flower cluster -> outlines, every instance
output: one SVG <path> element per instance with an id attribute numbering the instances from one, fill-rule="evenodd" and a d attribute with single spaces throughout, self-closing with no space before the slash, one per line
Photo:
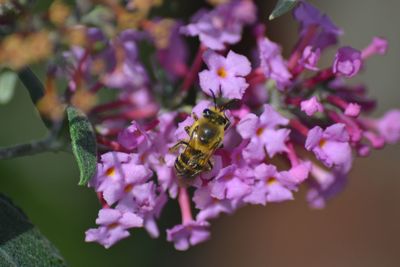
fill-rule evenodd
<path id="1" fill-rule="evenodd" d="M 128 127 L 116 131 L 118 139 L 107 144 L 113 149 L 101 156 L 96 176 L 89 185 L 98 193 L 103 205 L 97 220 L 100 228 L 88 230 L 86 241 L 96 241 L 108 247 L 128 235 L 127 228 L 144 227 L 153 238 L 159 235 L 156 220 L 168 198 L 177 199 L 182 213 L 182 223 L 167 230 L 167 240 L 173 242 L 177 250 L 184 250 L 209 238 L 209 222 L 223 213 L 231 214 L 237 209 L 249 204 L 262 204 L 292 200 L 301 183 L 308 186 L 307 200 L 313 208 L 323 208 L 327 200 L 343 189 L 355 155 L 367 156 L 372 148 L 381 148 L 384 144 L 397 142 L 400 138 L 400 110 L 391 110 L 380 119 L 367 118 L 364 114 L 374 108 L 374 102 L 366 97 L 366 92 L 362 86 L 348 86 L 345 79 L 354 76 L 361 70 L 367 58 L 374 54 L 385 54 L 387 47 L 386 40 L 377 37 L 365 48 L 360 51 L 347 45 L 338 49 L 331 66 L 324 68 L 317 66 L 321 53 L 329 47 L 337 43 L 341 30 L 334 25 L 328 17 L 306 2 L 300 2 L 293 15 L 300 25 L 300 38 L 289 59 L 285 60 L 278 45 L 267 38 L 263 25 L 256 23 L 255 6 L 251 1 L 232 0 L 218 6 L 212 11 L 201 11 L 194 16 L 191 23 L 179 29 L 183 35 L 198 36 L 201 44 L 196 58 L 191 68 L 184 67 L 187 77 L 193 85 L 198 72 L 199 85 L 205 96 L 215 95 L 227 99 L 241 99 L 241 107 L 225 112 L 232 124 L 225 134 L 222 148 L 218 149 L 212 157 L 213 167 L 211 171 L 204 171 L 188 183 L 194 190 L 187 191 L 187 178 L 175 176 L 174 163 L 179 152 L 174 154 L 168 149 L 181 140 L 191 140 L 184 128 L 195 123 L 193 116 L 202 117 L 203 110 L 213 105 L 208 99 L 201 100 L 191 109 L 184 108 L 179 112 L 160 110 L 155 120 L 136 119 L 125 115 L 124 119 L 135 119 Z M 147 81 L 147 89 L 152 88 L 146 74 L 135 80 L 134 71 L 122 71 L 123 67 L 110 67 L 114 70 L 106 75 L 103 82 L 114 81 L 113 87 L 122 89 L 121 96 L 125 96 L 129 90 L 137 94 L 143 87 L 124 86 L 123 80 L 132 82 Z M 253 27 L 259 61 L 252 62 L 245 56 L 234 51 L 229 46 L 240 42 L 242 29 L 246 26 Z M 131 44 L 123 36 L 129 33 L 122 33 L 118 40 L 122 42 L 120 46 L 132 49 L 131 62 L 125 67 L 140 66 L 134 39 Z M 185 57 L 171 57 L 166 71 L 173 73 L 176 65 L 186 66 Z M 114 121 L 103 120 L 105 131 L 113 132 Z M 150 100 L 145 105 L 159 106 Z M 201 60 L 206 64 L 205 69 L 201 70 Z M 164 53 L 180 53 L 173 50 Z M 178 35 L 173 38 L 183 38 Z"/>
<path id="2" fill-rule="evenodd" d="M 108 248 L 120 240 L 127 237 L 131 228 L 143 227 L 154 238 L 161 234 L 157 224 L 167 201 L 175 201 L 181 210 L 181 223 L 166 230 L 166 238 L 179 250 L 184 250 L 208 239 L 210 222 L 222 214 L 233 214 L 238 208 L 251 204 L 265 205 L 269 203 L 292 200 L 301 185 L 307 190 L 307 200 L 312 208 L 321 208 L 343 188 L 356 156 L 368 156 L 371 150 L 400 141 L 400 109 L 390 110 L 380 118 L 372 118 L 367 115 L 375 106 L 362 85 L 348 85 L 346 80 L 362 71 L 369 56 L 386 54 L 387 41 L 376 36 L 363 50 L 347 46 L 338 47 L 329 67 L 318 64 L 322 53 L 338 44 L 342 31 L 325 15 L 305 1 L 300 1 L 292 13 L 299 26 L 299 39 L 288 58 L 282 55 L 280 46 L 269 39 L 265 26 L 257 16 L 257 7 L 252 0 L 222 0 L 212 9 L 200 10 L 187 22 L 171 18 L 150 17 L 150 8 L 163 3 L 156 1 L 130 1 L 126 4 L 113 4 L 111 10 L 117 10 L 116 14 L 107 14 L 111 19 L 102 25 L 93 22 L 93 17 L 86 17 L 87 25 L 69 25 L 74 13 L 62 6 L 53 6 L 50 16 L 53 24 L 63 26 L 64 33 L 79 30 L 79 38 L 69 37 L 68 50 L 58 54 L 49 67 L 49 84 L 55 79 L 64 80 L 67 88 L 64 98 L 58 96 L 54 88 L 46 103 L 64 103 L 82 109 L 94 125 L 99 154 L 96 174 L 88 184 L 97 193 L 101 206 L 96 222 L 98 227 L 86 231 L 86 241 L 99 243 Z M 237 107 L 223 111 L 232 124 L 224 133 L 221 147 L 217 148 L 210 158 L 213 168 L 203 171 L 194 178 L 178 177 L 174 166 L 178 156 L 184 150 L 170 150 L 180 141 L 190 143 L 189 129 L 207 108 L 218 109 L 213 100 L 225 103 L 233 99 L 240 103 Z M 244 31 L 250 33 L 253 46 L 250 51 L 238 50 Z M 197 53 L 190 62 L 188 39 L 199 40 Z M 5 57 L 0 52 L 0 63 L 18 67 L 25 62 Z M 1 43 L 1 47 L 10 49 L 9 40 Z M 108 92 L 112 96 L 104 97 L 103 92 Z"/>

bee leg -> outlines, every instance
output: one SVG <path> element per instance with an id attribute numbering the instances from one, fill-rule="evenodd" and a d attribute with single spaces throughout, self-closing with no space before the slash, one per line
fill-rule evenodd
<path id="1" fill-rule="evenodd" d="M 198 115 L 197 117 L 196 113 L 192 112 L 192 116 L 195 121 L 199 120 L 198 119 Z"/>
<path id="2" fill-rule="evenodd" d="M 189 143 L 185 141 L 182 140 L 180 141 L 173 146 L 174 147 L 169 148 L 169 152 L 174 152 L 182 145 L 190 146 L 189 145 Z"/>
<path id="3" fill-rule="evenodd" d="M 218 148 L 222 145 L 223 147 L 222 140 L 220 137 L 217 141 L 218 142 L 215 142 L 211 148 L 213 150 L 217 149 Z"/>
<path id="4" fill-rule="evenodd" d="M 211 161 L 209 160 L 208 159 L 207 165 L 205 169 L 205 171 L 211 171 L 213 169 L 213 165 Z"/>
<path id="5" fill-rule="evenodd" d="M 224 131 L 225 131 L 229 128 L 231 124 L 230 120 L 226 117 L 225 118 L 227 121 L 226 126 L 225 124 Z"/>

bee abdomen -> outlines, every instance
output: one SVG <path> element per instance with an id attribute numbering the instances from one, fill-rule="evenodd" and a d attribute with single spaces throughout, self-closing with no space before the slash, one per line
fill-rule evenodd
<path id="1" fill-rule="evenodd" d="M 196 164 L 195 166 L 191 166 L 189 160 L 190 160 L 186 155 L 182 154 L 177 157 L 177 158 L 174 165 L 177 175 L 183 178 L 192 178 L 202 171 L 202 167 Z"/>

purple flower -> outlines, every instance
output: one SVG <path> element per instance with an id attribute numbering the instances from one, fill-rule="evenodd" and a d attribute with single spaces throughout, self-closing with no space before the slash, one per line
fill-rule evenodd
<path id="1" fill-rule="evenodd" d="M 176 198 L 178 193 L 178 186 L 177 179 L 176 175 L 174 171 L 174 163 L 177 155 L 167 154 L 164 156 L 158 156 L 159 161 L 155 164 L 153 164 L 153 168 L 155 171 L 157 175 L 157 179 L 159 183 L 160 186 L 164 192 L 168 192 L 170 197 L 172 198 Z"/>
<path id="2" fill-rule="evenodd" d="M 131 183 L 126 185 L 124 189 L 123 195 L 118 203 L 117 208 L 121 210 L 134 212 L 138 214 L 144 214 L 154 209 L 157 197 L 156 192 L 156 186 L 151 180 L 150 182 L 144 183 L 135 184 Z"/>
<path id="3" fill-rule="evenodd" d="M 345 125 L 341 123 L 337 123 L 330 126 L 324 130 L 317 126 L 311 129 L 308 134 L 305 145 L 305 148 L 310 151 L 313 151 L 317 158 L 325 164 L 328 168 L 334 167 L 339 170 L 346 173 L 350 170 L 352 162 L 351 148 L 349 144 L 349 135 L 346 130 Z"/>
<path id="4" fill-rule="evenodd" d="M 152 171 L 143 165 L 138 164 L 135 159 L 138 155 L 130 155 L 122 153 L 114 153 L 110 152 L 102 155 L 102 164 L 98 164 L 98 169 L 96 177 L 94 179 L 94 184 L 96 192 L 101 192 L 108 205 L 111 205 L 122 198 L 129 189 L 135 185 L 142 183 L 149 179 L 152 175 Z M 121 160 L 127 160 L 125 161 L 119 161 Z"/>
<path id="5" fill-rule="evenodd" d="M 114 181 L 123 179 L 123 177 L 121 169 L 121 165 L 126 164 L 132 160 L 132 158 L 130 154 L 119 152 L 110 152 L 103 154 L 100 158 L 100 163 L 97 164 L 97 170 L 96 174 L 90 181 L 89 186 L 93 187 L 96 189 L 106 180 L 112 180 Z"/>
<path id="6" fill-rule="evenodd" d="M 362 50 L 361 55 L 362 58 L 365 59 L 375 54 L 383 55 L 386 53 L 388 46 L 387 40 L 383 38 L 377 37 L 373 37 L 372 41 L 371 42 L 367 47 Z"/>
<path id="7" fill-rule="evenodd" d="M 316 8 L 307 2 L 305 1 L 301 1 L 296 8 L 293 13 L 295 18 L 300 24 L 300 35 L 305 36 L 309 30 L 313 27 L 318 27 L 318 31 L 314 34 L 314 38 L 310 41 L 309 45 L 322 50 L 328 46 L 336 44 L 338 39 L 338 36 L 342 34 L 342 32 L 337 26 L 333 24 L 329 17 L 322 13 Z"/>
<path id="8" fill-rule="evenodd" d="M 200 11 L 193 17 L 192 23 L 189 24 L 181 28 L 181 32 L 187 35 L 194 36 L 198 36 L 202 44 L 211 49 L 216 50 L 222 50 L 225 48 L 225 44 L 234 44 L 240 41 L 243 27 L 244 25 L 253 23 L 256 18 L 255 16 L 256 12 L 256 7 L 252 1 L 236 0 L 220 5 L 210 12 Z"/>
<path id="9" fill-rule="evenodd" d="M 118 142 L 126 148 L 131 150 L 137 147 L 144 142 L 148 140 L 148 136 L 146 133 L 140 126 L 136 121 L 132 121 L 131 125 L 123 130 L 118 134 Z"/>
<path id="10" fill-rule="evenodd" d="M 361 106 L 359 104 L 355 103 L 349 103 L 346 108 L 344 112 L 345 115 L 352 117 L 356 117 L 360 114 L 361 108 Z"/>
<path id="11" fill-rule="evenodd" d="M 377 121 L 376 125 L 379 132 L 384 138 L 387 143 L 393 144 L 399 141 L 400 139 L 400 111 L 399 109 L 395 109 L 389 111 L 385 113 L 383 117 Z"/>
<path id="12" fill-rule="evenodd" d="M 157 50 L 157 58 L 160 63 L 168 73 L 173 79 L 184 76 L 188 70 L 187 64 L 186 64 L 188 56 L 188 49 L 187 45 L 179 31 L 182 23 L 176 22 L 172 28 L 168 42 L 168 46 L 164 48 Z"/>
<path id="13" fill-rule="evenodd" d="M 103 83 L 112 88 L 116 88 L 128 90 L 136 90 L 140 88 L 145 87 L 149 84 L 149 78 L 146 70 L 140 61 L 137 47 L 137 33 L 133 30 L 125 30 L 111 43 L 114 51 L 114 55 L 116 62 L 116 66 L 112 72 L 108 72 L 103 78 Z"/>
<path id="14" fill-rule="evenodd" d="M 228 199 L 219 199 L 211 196 L 211 186 L 204 186 L 197 189 L 194 194 L 193 199 L 194 203 L 196 204 L 196 208 L 200 210 L 196 218 L 199 221 L 204 221 L 218 217 L 222 213 L 226 213 L 230 214 L 234 212 L 235 208 L 234 202 Z"/>
<path id="15" fill-rule="evenodd" d="M 320 52 L 321 52 L 319 48 L 313 50 L 312 46 L 307 46 L 304 50 L 301 58 L 299 62 L 300 65 L 304 66 L 304 68 L 314 71 L 318 71 L 319 70 L 316 66 L 319 60 L 320 56 Z"/>
<path id="16" fill-rule="evenodd" d="M 311 208 L 319 209 L 324 208 L 327 200 L 328 200 L 342 191 L 347 181 L 347 178 L 345 173 L 333 171 L 334 172 L 329 172 L 321 168 L 314 164 L 311 172 L 313 179 L 310 184 L 310 188 L 308 192 L 306 197 L 309 204 Z"/>
<path id="17" fill-rule="evenodd" d="M 237 126 L 238 133 L 245 139 L 250 139 L 250 142 L 243 152 L 244 159 L 259 161 L 263 160 L 265 157 L 264 147 L 271 158 L 276 154 L 287 150 L 285 142 L 289 136 L 290 130 L 288 129 L 277 129 L 278 126 L 288 124 L 288 119 L 285 118 L 277 112 L 269 105 L 264 105 L 264 111 L 259 118 L 255 114 L 251 113 L 242 118 Z"/>
<path id="18" fill-rule="evenodd" d="M 305 112 L 308 116 L 312 116 L 314 113 L 319 112 L 323 112 L 324 110 L 323 105 L 319 102 L 317 97 L 315 96 L 314 96 L 307 100 L 303 100 L 301 103 L 301 110 Z"/>
<path id="19" fill-rule="evenodd" d="M 251 193 L 244 198 L 244 202 L 253 204 L 257 204 L 266 205 L 267 202 L 280 202 L 294 199 L 291 190 L 285 185 L 286 181 L 282 179 L 283 177 L 282 173 L 278 172 L 275 166 L 262 163 L 254 169 L 255 181 L 254 185 L 252 187 Z"/>
<path id="20" fill-rule="evenodd" d="M 98 242 L 106 248 L 108 248 L 120 240 L 129 236 L 129 232 L 126 230 L 135 227 L 143 227 L 143 219 L 137 215 L 133 213 L 127 212 L 123 212 L 118 210 L 106 208 L 99 211 L 99 215 L 96 222 L 100 227 L 96 229 L 90 229 L 86 231 L 86 235 L 85 242 Z"/>
<path id="21" fill-rule="evenodd" d="M 260 38 L 258 41 L 258 45 L 260 60 L 260 65 L 266 77 L 275 81 L 277 84 L 278 89 L 283 90 L 291 83 L 290 80 L 292 77 L 291 73 L 287 69 L 286 63 L 282 57 L 280 47 L 275 43 L 271 41 L 267 38 Z"/>
<path id="22" fill-rule="evenodd" d="M 223 97 L 232 99 L 236 98 L 241 99 L 248 85 L 244 77 L 251 72 L 251 66 L 249 61 L 245 56 L 237 54 L 230 50 L 226 58 L 210 50 L 209 50 L 204 53 L 203 58 L 209 69 L 201 71 L 199 74 L 200 85 L 204 93 L 208 95 L 212 95 L 211 90 L 216 94 L 221 91 Z"/>
<path id="23" fill-rule="evenodd" d="M 157 198 L 156 203 L 154 208 L 151 212 L 147 212 L 144 216 L 144 227 L 151 237 L 156 238 L 159 236 L 159 232 L 158 227 L 156 221 L 160 216 L 162 210 L 164 206 L 167 202 L 168 198 L 166 194 L 162 194 Z"/>
<path id="24" fill-rule="evenodd" d="M 348 47 L 340 47 L 335 56 L 335 58 L 332 69 L 334 74 L 339 74 L 343 75 L 347 77 L 352 77 L 358 73 L 362 65 L 362 63 L 361 52 L 351 47 L 346 46 Z"/>
<path id="25" fill-rule="evenodd" d="M 230 165 L 221 169 L 218 174 L 210 183 L 211 192 L 211 196 L 220 199 L 227 199 L 239 201 L 242 197 L 249 193 L 251 189 L 249 184 L 253 177 L 252 172 L 250 169 L 239 168 L 234 165 Z"/>
<path id="26" fill-rule="evenodd" d="M 167 230 L 167 240 L 174 243 L 176 250 L 187 250 L 191 246 L 196 245 L 209 239 L 210 234 L 207 228 L 209 227 L 209 223 L 205 221 L 191 221 L 184 224 L 177 225 L 172 228 Z"/>

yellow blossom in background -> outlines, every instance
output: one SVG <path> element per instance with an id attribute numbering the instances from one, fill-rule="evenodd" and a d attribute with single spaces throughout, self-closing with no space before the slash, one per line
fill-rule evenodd
<path id="1" fill-rule="evenodd" d="M 50 33 L 45 30 L 34 33 L 31 34 L 26 38 L 25 43 L 26 47 L 29 52 L 30 61 L 33 62 L 41 60 L 46 58 L 52 55 L 53 49 L 53 44 L 50 38 Z"/>
<path id="2" fill-rule="evenodd" d="M 62 103 L 58 95 L 54 79 L 53 77 L 48 77 L 46 83 L 45 91 L 45 95 L 39 100 L 36 106 L 41 115 L 53 121 L 57 121 L 61 120 L 64 116 L 65 104 Z"/>
<path id="3" fill-rule="evenodd" d="M 156 47 L 160 49 L 164 49 L 168 47 L 172 28 L 175 26 L 176 22 L 172 19 L 163 19 L 157 22 L 148 22 L 144 23 L 144 27 L 153 37 L 154 38 Z"/>
<path id="4" fill-rule="evenodd" d="M 85 113 L 89 111 L 96 105 L 97 101 L 97 96 L 93 93 L 85 89 L 78 89 L 73 95 L 71 99 L 71 104 Z"/>
<path id="5" fill-rule="evenodd" d="M 53 52 L 53 44 L 50 38 L 50 33 L 44 30 L 43 31 L 35 32 L 31 33 L 25 37 L 20 34 L 13 34 L 6 37 L 0 45 L 0 63 L 13 69 L 19 69 L 25 66 L 30 64 L 44 59 L 50 56 Z"/>
<path id="6" fill-rule="evenodd" d="M 228 2 L 230 1 L 228 0 L 207 0 L 208 3 L 214 6 L 215 6 L 227 3 Z"/>
<path id="7" fill-rule="evenodd" d="M 66 41 L 72 46 L 79 46 L 84 47 L 87 42 L 86 33 L 87 35 L 87 29 L 85 26 L 79 25 L 75 25 L 75 26 L 68 28 L 66 32 Z"/>
<path id="8" fill-rule="evenodd" d="M 66 5 L 61 1 L 56 1 L 52 3 L 49 10 L 49 17 L 51 22 L 58 26 L 64 25 L 66 21 L 70 14 L 70 7 Z"/>

